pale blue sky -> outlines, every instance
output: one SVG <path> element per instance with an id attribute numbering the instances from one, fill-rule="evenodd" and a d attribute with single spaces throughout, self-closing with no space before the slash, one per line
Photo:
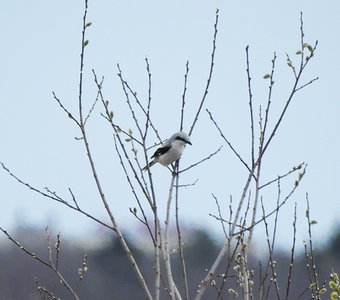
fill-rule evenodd
<path id="1" fill-rule="evenodd" d="M 314 228 L 316 241 L 322 243 L 332 231 L 340 212 L 338 185 L 340 181 L 339 170 L 339 78 L 340 61 L 338 57 L 340 18 L 340 1 L 286 1 L 275 4 L 271 1 L 252 2 L 238 1 L 172 1 L 166 4 L 154 1 L 89 1 L 88 20 L 93 23 L 86 34 L 90 42 L 86 52 L 85 69 L 85 97 L 87 108 L 91 105 L 95 92 L 91 70 L 105 76 L 104 92 L 115 114 L 116 122 L 127 128 L 132 127 L 117 74 L 116 63 L 120 64 L 125 77 L 142 98 L 147 96 L 147 80 L 144 57 L 149 57 L 153 81 L 153 119 L 162 137 L 166 138 L 178 129 L 185 63 L 190 60 L 185 128 L 191 125 L 194 112 L 202 96 L 208 72 L 216 7 L 220 9 L 215 71 L 205 107 L 210 109 L 225 133 L 248 162 L 250 153 L 247 87 L 245 68 L 245 46 L 250 46 L 253 93 L 256 104 L 265 103 L 268 83 L 261 77 L 270 71 L 273 52 L 278 53 L 273 105 L 272 123 L 284 104 L 293 80 L 292 74 L 286 64 L 286 52 L 293 56 L 299 46 L 299 25 L 300 11 L 304 13 L 305 40 L 310 43 L 319 42 L 315 57 L 306 70 L 303 82 L 319 76 L 319 80 L 297 95 L 265 158 L 263 180 L 269 180 L 304 161 L 308 164 L 307 173 L 298 191 L 282 211 L 278 232 L 278 242 L 285 246 L 289 241 L 294 203 L 298 201 L 298 243 L 306 236 L 304 215 L 305 207 L 305 192 L 309 193 L 313 218 L 319 222 Z M 67 187 L 71 187 L 83 208 L 106 220 L 104 209 L 97 196 L 82 143 L 74 140 L 78 133 L 73 123 L 66 117 L 53 100 L 52 90 L 72 112 L 76 112 L 77 104 L 80 39 L 84 1 L 6 1 L 0 11 L 1 62 L 0 81 L 0 135 L 1 141 L 0 158 L 15 174 L 39 188 L 48 187 L 68 197 Z M 207 214 L 217 212 L 211 193 L 226 203 L 232 194 L 235 203 L 239 198 L 246 174 L 244 169 L 225 144 L 220 154 L 208 162 L 182 176 L 183 183 L 198 182 L 195 186 L 184 190 L 181 206 L 181 214 L 186 225 L 194 224 L 222 233 L 220 225 Z M 52 223 L 64 233 L 81 234 L 98 229 L 92 222 L 60 205 L 36 195 L 16 183 L 4 172 L 0 172 L 1 196 L 0 226 L 11 229 L 19 223 L 36 224 L 42 227 Z M 127 209 L 136 205 L 115 155 L 111 132 L 106 123 L 100 116 L 102 109 L 99 105 L 89 122 L 92 147 L 107 196 L 117 218 L 124 229 L 136 223 Z M 181 166 L 186 166 L 206 156 L 224 144 L 204 111 L 192 136 L 193 146 L 185 150 Z M 166 169 L 156 165 L 153 172 L 157 178 L 160 207 L 163 211 L 170 177 Z M 276 197 L 274 190 L 263 195 L 268 209 L 274 205 Z M 292 187 L 295 177 L 291 177 L 282 187 L 285 194 Z"/>

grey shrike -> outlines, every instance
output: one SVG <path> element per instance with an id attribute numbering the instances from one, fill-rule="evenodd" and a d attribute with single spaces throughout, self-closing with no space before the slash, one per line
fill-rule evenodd
<path id="1" fill-rule="evenodd" d="M 166 166 L 174 162 L 180 158 L 186 145 L 187 144 L 191 144 L 189 135 L 183 132 L 177 132 L 170 137 L 161 147 L 157 149 L 151 157 L 153 160 L 146 166 L 142 169 L 145 171 L 156 163 L 160 163 L 161 165 Z"/>

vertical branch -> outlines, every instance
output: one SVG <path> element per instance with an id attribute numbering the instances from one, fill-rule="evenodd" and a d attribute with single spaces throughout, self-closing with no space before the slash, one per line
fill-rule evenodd
<path id="1" fill-rule="evenodd" d="M 202 297 L 209 283 L 213 277 L 216 271 L 222 260 L 226 254 L 230 246 L 230 242 L 227 238 L 223 245 L 213 264 L 210 268 L 207 274 L 203 280 L 201 282 L 198 288 L 197 293 L 194 299 L 195 300 L 200 300 Z M 253 171 L 249 173 L 249 174 L 239 202 L 238 208 L 235 215 L 230 231 L 231 235 L 230 237 L 234 234 L 236 226 L 238 222 L 243 204 L 253 175 Z"/>
<path id="2" fill-rule="evenodd" d="M 211 57 L 210 68 L 208 77 L 205 89 L 202 100 L 201 101 L 199 106 L 195 117 L 189 132 L 189 135 L 191 135 L 194 129 L 195 125 L 197 121 L 206 98 L 209 88 L 213 72 L 215 56 L 216 44 L 216 40 L 218 29 L 217 30 L 218 23 L 219 11 L 217 8 L 216 13 L 216 15 L 214 27 L 213 46 Z"/>
<path id="3" fill-rule="evenodd" d="M 85 129 L 82 106 L 83 69 L 84 67 L 84 58 L 85 48 L 88 44 L 88 40 L 85 40 L 86 29 L 89 25 L 86 20 L 87 14 L 88 4 L 88 0 L 85 0 L 85 9 L 83 19 L 82 40 L 80 62 L 79 89 L 79 125 L 82 135 L 82 139 L 84 143 L 86 150 L 87 155 L 95 182 L 98 191 L 103 204 L 107 213 L 116 232 L 119 241 L 125 253 L 131 264 L 139 282 L 141 287 L 143 290 L 147 299 L 151 300 L 152 297 L 147 286 L 144 278 L 140 271 L 136 261 L 127 244 L 121 232 L 110 208 L 101 185 L 92 155 L 87 137 L 87 133 Z"/>
<path id="4" fill-rule="evenodd" d="M 160 288 L 161 280 L 160 259 L 160 249 L 162 246 L 161 229 L 159 220 L 157 214 L 157 210 L 154 211 L 155 227 L 155 241 L 156 243 L 154 248 L 155 268 L 155 295 L 154 300 L 159 300 L 160 298 Z"/>
<path id="5" fill-rule="evenodd" d="M 298 85 L 300 81 L 302 73 L 312 57 L 314 56 L 314 53 L 318 44 L 318 41 L 316 41 L 314 47 L 309 45 L 304 42 L 304 36 L 303 23 L 302 12 L 300 18 L 300 37 L 301 49 L 299 50 L 300 56 L 300 65 L 297 73 L 288 55 L 287 61 L 288 65 L 293 71 L 295 79 L 293 86 L 287 100 L 277 121 L 272 131 L 271 132 L 267 141 L 263 146 L 262 155 L 264 154 L 270 144 L 278 129 L 282 121 L 293 98 L 296 92 L 319 79 L 317 77 L 311 80 L 307 83 L 299 87 Z M 306 57 L 304 53 L 306 47 L 310 55 Z"/>
<path id="6" fill-rule="evenodd" d="M 150 67 L 149 62 L 147 58 L 145 58 L 146 63 L 146 67 L 148 76 L 148 98 L 146 114 L 145 132 L 143 136 L 142 135 L 143 141 L 145 141 L 148 131 L 149 126 L 150 114 L 151 96 L 151 91 L 152 85 Z"/>
<path id="7" fill-rule="evenodd" d="M 173 172 L 170 185 L 167 203 L 166 217 L 165 224 L 165 229 L 163 243 L 164 241 L 163 251 L 165 262 L 165 267 L 167 275 L 168 282 L 171 299 L 175 300 L 175 284 L 173 278 L 171 265 L 170 256 L 170 248 L 169 233 L 170 227 L 169 229 L 170 221 L 170 213 L 172 197 L 173 189 L 176 176 L 177 176 L 175 172 Z"/>
<path id="8" fill-rule="evenodd" d="M 120 78 L 123 89 L 124 92 L 127 99 L 127 101 L 129 108 L 132 107 L 130 103 L 128 91 L 132 96 L 141 110 L 147 118 L 148 120 L 148 125 L 152 128 L 156 135 L 159 141 L 162 142 L 157 130 L 151 120 L 149 112 L 144 108 L 137 96 L 137 93 L 132 90 L 132 89 L 126 80 L 124 80 L 119 64 L 117 64 L 118 72 L 118 77 Z M 136 123 L 136 118 L 134 114 L 133 110 L 131 111 L 134 120 Z M 151 81 L 149 81 L 149 91 L 151 94 Z M 149 80 L 151 80 L 151 73 L 147 76 L 149 76 Z M 150 100 L 151 102 L 151 95 L 150 93 L 148 101 Z"/>
<path id="9" fill-rule="evenodd" d="M 249 46 L 247 46 L 246 49 L 246 61 L 247 69 L 246 67 L 247 77 L 248 86 L 249 104 L 250 117 L 251 133 L 251 150 L 252 166 L 253 168 L 255 161 L 255 147 L 254 126 L 254 122 L 253 107 L 253 103 L 252 99 L 253 97 L 251 87 L 251 77 L 250 73 L 249 54 Z"/>
<path id="10" fill-rule="evenodd" d="M 312 231 L 311 229 L 312 225 L 316 224 L 316 221 L 310 219 L 310 210 L 308 192 L 306 195 L 307 208 L 306 212 L 306 216 L 308 223 L 309 248 L 310 254 L 309 256 L 307 251 L 306 254 L 308 260 L 309 257 L 309 261 L 307 261 L 307 265 L 309 269 L 310 273 L 311 282 L 310 284 L 310 288 L 315 299 L 321 299 L 320 293 L 319 293 L 321 288 L 319 283 L 315 260 L 314 250 L 312 238 Z"/>
<path id="11" fill-rule="evenodd" d="M 265 111 L 265 117 L 264 122 L 263 131 L 261 135 L 261 151 L 263 146 L 263 145 L 267 127 L 269 119 L 269 112 L 272 99 L 272 94 L 274 82 L 274 75 L 276 58 L 277 58 L 275 51 L 274 53 L 272 63 L 271 72 L 269 78 L 270 82 L 269 87 L 267 99 L 267 105 Z"/>
<path id="12" fill-rule="evenodd" d="M 88 40 L 85 40 L 86 28 L 87 30 L 88 25 L 86 20 L 87 16 L 88 6 L 88 0 L 85 0 L 85 6 L 83 18 L 83 23 L 81 41 L 81 48 L 80 61 L 79 82 L 79 91 L 78 100 L 79 118 L 81 129 L 84 130 L 83 125 L 83 119 L 82 100 L 83 78 L 84 58 L 85 48 L 88 44 Z"/>
<path id="13" fill-rule="evenodd" d="M 285 299 L 287 300 L 289 299 L 290 285 L 291 285 L 292 271 L 294 265 L 295 257 L 295 253 L 296 235 L 296 229 L 297 213 L 296 215 L 297 209 L 297 205 L 295 202 L 294 212 L 293 231 L 293 241 L 291 251 L 290 261 L 288 274 L 287 283 L 286 294 Z"/>
<path id="14" fill-rule="evenodd" d="M 141 127 L 135 114 L 135 112 L 131 104 L 130 97 L 128 92 L 126 89 L 127 84 L 126 83 L 123 79 L 122 77 L 122 73 L 119 64 L 117 64 L 118 71 L 119 71 L 118 75 L 121 81 L 122 88 L 124 92 L 126 100 L 126 102 L 129 108 L 132 118 L 133 119 L 140 136 L 143 137 L 143 135 Z M 136 98 L 136 92 L 132 93 Z M 147 116 L 147 114 L 149 113 L 145 112 Z"/>
<path id="15" fill-rule="evenodd" d="M 272 60 L 272 64 L 271 73 L 269 77 L 270 79 L 269 89 L 268 93 L 266 110 L 265 111 L 265 115 L 264 124 L 262 124 L 262 117 L 260 113 L 260 137 L 258 153 L 257 162 L 256 160 L 257 165 L 255 185 L 255 197 L 254 201 L 252 218 L 251 223 L 252 224 L 255 222 L 258 203 L 260 190 L 260 182 L 262 162 L 263 153 L 263 149 L 266 131 L 269 118 L 269 111 L 271 103 L 272 95 L 272 91 L 274 82 L 273 77 L 274 75 L 276 56 L 275 52 Z M 249 233 L 248 242 L 250 242 L 252 238 L 254 228 L 252 228 Z"/>
<path id="16" fill-rule="evenodd" d="M 156 128 L 154 126 L 150 118 L 151 94 L 151 77 L 150 66 L 148 60 L 146 59 L 147 70 L 148 76 L 148 82 L 149 86 L 148 91 L 148 98 L 147 111 L 143 106 L 137 97 L 137 94 L 133 91 L 128 83 L 123 78 L 121 70 L 119 65 L 117 65 L 119 71 L 118 75 L 121 81 L 122 87 L 125 94 L 126 100 L 133 118 L 137 127 L 139 132 L 142 139 L 142 144 L 145 160 L 148 164 L 146 141 L 148 131 L 148 127 L 151 126 L 160 142 L 161 139 Z M 148 168 L 148 173 L 150 185 L 151 193 L 151 200 L 148 196 L 148 200 L 152 209 L 154 220 L 154 241 L 155 245 L 154 250 L 155 266 L 154 264 L 155 274 L 155 287 L 154 296 L 155 300 L 158 300 L 160 296 L 160 285 L 161 281 L 160 262 L 160 250 L 162 246 L 162 242 L 161 229 L 160 222 L 158 216 L 157 204 L 152 177 L 150 170 Z M 146 121 L 144 134 L 143 134 L 130 102 L 130 98 L 128 92 L 132 95 L 136 102 L 139 107 L 146 116 Z M 138 178 L 139 178 L 132 165 L 129 166 L 134 170 L 134 175 L 138 182 L 140 182 Z M 122 147 L 122 144 L 119 138 L 119 135 L 117 135 L 121 145 Z"/>
<path id="17" fill-rule="evenodd" d="M 101 198 L 103 202 L 117 235 L 118 239 L 122 246 L 135 272 L 143 290 L 145 292 L 147 299 L 153 299 L 149 291 L 144 278 L 140 271 L 138 266 L 123 236 L 109 207 L 104 194 L 102 191 L 100 183 L 98 177 L 94 176 L 95 177 L 98 189 L 100 192 Z M 140 181 L 136 171 L 128 155 L 121 138 L 118 133 L 118 127 L 112 123 L 112 116 L 108 109 L 108 106 L 105 102 L 104 97 L 102 91 L 102 84 L 98 82 L 95 72 L 93 71 L 94 76 L 100 98 L 104 106 L 107 117 L 106 118 L 110 123 L 115 133 L 114 137 L 118 137 L 117 138 L 131 169 L 134 173 L 134 175 L 140 187 L 154 212 L 154 205 L 151 200 L 147 190 L 143 186 L 142 182 Z M 158 251 L 158 225 L 154 227 L 156 231 L 154 238 L 152 238 L 154 242 L 157 246 L 155 246 L 156 251 Z M 91 164 L 94 174 L 96 174 L 92 157 L 89 151 L 88 151 Z M 128 180 L 134 194 L 138 203 L 138 198 L 132 186 L 131 181 Z M 121 156 L 116 145 L 116 150 L 119 156 L 122 164 Z M 125 173 L 128 179 L 129 179 L 125 168 L 123 164 L 122 165 Z M 144 150 L 146 151 L 145 143 L 143 141 L 142 145 Z M 155 201 L 154 192 L 152 187 L 153 196 L 153 200 Z M 86 141 L 86 135 L 84 131 L 84 141 Z M 116 144 L 116 138 L 115 140 L 115 146 Z M 155 221 L 155 225 L 158 223 Z"/>
<path id="18" fill-rule="evenodd" d="M 269 234 L 267 219 L 265 217 L 265 211 L 262 199 L 261 198 L 261 203 L 263 218 L 265 227 L 266 237 L 269 255 L 269 262 L 268 264 L 271 270 L 272 274 L 270 285 L 273 281 L 275 288 L 276 294 L 276 298 L 280 300 L 281 299 L 280 295 L 279 288 L 277 280 L 277 275 L 275 271 L 276 264 L 274 260 L 274 248 L 270 241 Z M 268 294 L 269 292 L 269 287 L 267 292 Z M 277 209 L 277 211 L 276 214 L 278 211 Z"/>
<path id="19" fill-rule="evenodd" d="M 184 116 L 185 100 L 187 88 L 187 81 L 189 70 L 189 61 L 187 61 L 186 64 L 186 71 L 184 77 L 184 85 L 182 97 L 181 113 L 180 124 L 180 131 L 184 130 L 183 129 Z"/>
<path id="20" fill-rule="evenodd" d="M 175 212 L 176 224 L 178 240 L 178 247 L 182 270 L 182 275 L 184 283 L 185 293 L 185 300 L 189 300 L 188 277 L 187 279 L 187 276 L 186 265 L 184 256 L 182 238 L 180 229 L 179 218 L 179 213 L 178 215 L 179 208 L 178 204 L 179 200 L 179 174 L 177 173 L 175 185 L 175 197 L 176 203 Z M 178 170 L 179 168 L 179 160 L 178 160 L 175 165 L 175 169 Z"/>
<path id="21" fill-rule="evenodd" d="M 301 63 L 300 68 L 296 74 L 292 89 L 284 106 L 266 142 L 264 144 L 264 138 L 261 138 L 258 157 L 250 170 L 248 167 L 249 174 L 238 205 L 234 219 L 235 221 L 232 227 L 232 233 L 234 233 L 236 224 L 239 219 L 240 210 L 243 206 L 246 193 L 250 185 L 251 179 L 253 176 L 257 183 L 255 199 L 255 206 L 254 204 L 252 223 L 250 229 L 252 230 L 256 224 L 255 219 L 257 203 L 259 196 L 259 191 L 260 187 L 259 185 L 260 165 L 265 152 L 269 146 L 279 127 L 296 92 L 317 80 L 319 78 L 315 78 L 305 84 L 298 86 L 302 74 L 304 69 L 309 62 L 316 49 L 317 41 L 314 47 L 304 43 L 303 38 L 304 36 L 302 18 L 301 16 L 301 52 L 303 52 L 306 47 L 311 54 L 304 61 L 304 56 L 301 54 Z M 195 300 L 200 300 L 206 288 L 208 283 L 213 276 L 216 270 L 227 250 L 227 243 L 226 241 L 208 273 L 201 283 L 198 290 Z M 266 115 L 269 110 L 270 102 L 268 100 Z M 272 86 L 274 82 L 271 77 L 270 85 Z M 269 93 L 269 100 L 271 99 L 271 87 Z M 269 117 L 266 116 L 265 123 L 266 125 Z M 253 175 L 257 167 L 257 176 Z M 275 67 L 275 58 L 272 63 Z M 250 232 L 249 239 L 252 237 Z M 263 129 L 262 131 L 261 130 L 263 136 Z"/>

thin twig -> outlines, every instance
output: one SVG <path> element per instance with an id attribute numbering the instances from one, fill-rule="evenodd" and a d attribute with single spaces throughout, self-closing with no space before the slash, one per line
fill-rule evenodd
<path id="1" fill-rule="evenodd" d="M 15 244 L 18 248 L 31 257 L 47 267 L 53 271 L 57 276 L 62 286 L 66 287 L 66 288 L 72 295 L 74 299 L 79 300 L 79 298 L 76 293 L 72 288 L 70 284 L 66 281 L 62 275 L 51 262 L 53 261 L 51 260 L 50 262 L 46 261 L 40 257 L 35 253 L 29 250 L 24 246 L 22 245 L 16 240 L 5 230 L 1 227 L 0 226 L 0 231 L 2 231 L 8 238 L 11 242 Z"/>
<path id="2" fill-rule="evenodd" d="M 270 282 L 270 285 L 273 281 L 275 287 L 276 295 L 276 299 L 281 299 L 279 289 L 277 278 L 277 275 L 275 271 L 276 263 L 274 260 L 274 255 L 273 257 L 274 252 L 274 248 L 272 243 L 270 242 L 268 225 L 267 221 L 265 217 L 265 209 L 264 207 L 262 198 L 261 197 L 261 202 L 262 214 L 264 222 L 265 229 L 266 235 L 267 245 L 269 253 L 269 259 L 268 266 L 270 267 L 272 275 Z M 268 287 L 267 293 L 269 293 L 269 289 Z M 278 211 L 277 209 L 276 214 L 277 216 Z"/>
<path id="3" fill-rule="evenodd" d="M 307 259 L 307 267 L 309 270 L 311 282 L 310 280 L 310 288 L 315 299 L 321 299 L 320 293 L 319 292 L 322 287 L 320 287 L 320 285 L 316 268 L 314 249 L 312 235 L 312 226 L 317 223 L 316 222 L 316 221 L 310 219 L 310 209 L 308 193 L 306 193 L 306 201 L 307 205 L 306 216 L 308 224 L 309 249 L 309 254 L 307 258 L 309 258 L 309 262 Z M 307 247 L 304 248 L 307 249 Z"/>
<path id="4" fill-rule="evenodd" d="M 191 135 L 197 122 L 202 108 L 207 96 L 212 76 L 213 72 L 215 56 L 216 46 L 216 40 L 218 29 L 217 30 L 218 24 L 219 11 L 220 10 L 216 9 L 216 15 L 214 27 L 213 46 L 212 50 L 209 73 L 206 85 L 202 99 L 200 103 L 194 119 L 191 127 L 189 131 L 189 135 Z"/>
<path id="5" fill-rule="evenodd" d="M 212 153 L 208 156 L 197 162 L 184 169 L 181 170 L 177 173 L 182 173 L 187 171 L 192 168 L 206 161 L 207 160 L 208 160 L 214 156 L 221 150 L 223 146 L 220 146 L 216 151 Z"/>
<path id="6" fill-rule="evenodd" d="M 88 119 L 89 119 L 91 115 L 94 110 L 95 107 L 98 102 L 99 98 L 99 93 L 97 90 L 97 94 L 95 100 L 92 105 L 86 117 L 85 118 L 84 123 L 85 125 Z M 100 83 L 100 85 L 102 85 L 104 80 L 104 77 L 102 77 L 102 79 Z"/>
<path id="7" fill-rule="evenodd" d="M 18 182 L 23 185 L 27 187 L 29 189 L 44 197 L 46 197 L 54 201 L 61 203 L 93 220 L 103 226 L 111 230 L 115 231 L 115 229 L 111 226 L 96 218 L 92 215 L 81 209 L 80 208 L 75 200 L 75 199 L 74 195 L 72 196 L 73 200 L 76 204 L 76 206 L 71 205 L 70 203 L 58 196 L 55 192 L 51 193 L 47 187 L 46 190 L 50 193 L 46 193 L 39 189 L 26 182 L 25 182 L 14 174 L 1 162 L 0 163 L 1 165 L 4 170 L 13 178 Z"/>
<path id="8" fill-rule="evenodd" d="M 149 117 L 149 121 L 148 123 L 154 131 L 157 137 L 160 142 L 162 141 L 159 135 L 158 131 L 151 120 L 150 115 L 148 117 L 148 113 L 143 106 L 137 96 L 137 93 L 132 90 L 132 89 L 126 80 L 124 80 L 121 69 L 119 64 L 117 64 L 118 72 L 119 70 L 118 77 L 120 78 L 123 89 L 125 93 L 125 95 L 129 100 L 129 94 L 126 92 L 129 91 L 129 92 L 135 100 L 137 104 L 140 108 L 144 114 L 148 119 Z M 138 119 L 135 119 L 135 123 L 136 121 Z M 132 110 L 131 113 L 133 112 Z"/>
<path id="9" fill-rule="evenodd" d="M 189 300 L 189 295 L 188 280 L 186 266 L 183 248 L 182 236 L 180 228 L 179 217 L 179 186 L 180 188 L 179 181 L 179 175 L 177 171 L 177 173 L 175 185 L 175 213 L 176 225 L 178 241 L 179 257 L 180 257 L 182 272 L 182 276 L 184 283 L 184 290 L 185 296 L 184 300 Z M 175 165 L 175 169 L 178 170 L 180 161 L 178 159 Z"/>
<path id="10" fill-rule="evenodd" d="M 184 77 L 184 84 L 182 98 L 181 112 L 180 125 L 180 131 L 184 130 L 183 129 L 184 115 L 185 102 L 187 87 L 187 82 L 189 70 L 189 61 L 187 61 L 186 64 L 186 71 Z"/>
<path id="11" fill-rule="evenodd" d="M 149 126 L 150 114 L 151 98 L 152 84 L 150 68 L 150 65 L 148 60 L 147 57 L 145 59 L 147 72 L 148 76 L 148 100 L 147 104 L 146 117 L 145 130 L 143 137 L 143 141 L 145 141 L 148 131 Z"/>
<path id="12" fill-rule="evenodd" d="M 305 174 L 307 166 L 307 164 L 305 167 L 299 175 L 297 180 L 296 180 L 293 188 L 292 189 L 277 207 L 260 219 L 250 226 L 245 228 L 246 231 L 252 228 L 260 223 L 264 221 L 264 218 L 267 219 L 272 215 L 279 209 L 284 205 L 286 204 L 286 203 L 294 193 L 298 187 L 300 182 Z M 236 235 L 241 233 L 240 232 L 236 232 L 232 235 Z"/>
<path id="13" fill-rule="evenodd" d="M 315 45 L 310 51 L 310 55 L 308 59 L 305 59 L 304 53 L 306 46 L 305 47 L 304 37 L 305 35 L 303 29 L 303 23 L 302 14 L 301 12 L 300 21 L 300 37 L 301 48 L 300 63 L 299 70 L 295 73 L 294 71 L 295 77 L 295 81 L 292 88 L 287 100 L 278 119 L 265 144 L 263 147 L 262 154 L 263 155 L 267 149 L 276 133 L 282 121 L 293 98 L 297 91 L 298 91 L 317 80 L 318 78 L 313 79 L 307 84 L 298 87 L 302 73 L 305 68 L 311 60 L 315 53 L 318 42 L 316 41 Z"/>
<path id="14" fill-rule="evenodd" d="M 69 110 L 65 108 L 65 107 L 62 103 L 60 99 L 56 96 L 55 92 L 53 91 L 52 93 L 54 98 L 57 102 L 61 108 L 62 108 L 69 118 L 73 120 L 79 127 L 80 125 L 80 124 L 77 119 L 73 116 Z"/>
<path id="15" fill-rule="evenodd" d="M 295 203 L 294 211 L 293 230 L 293 239 L 291 251 L 290 261 L 287 280 L 286 294 L 285 299 L 287 300 L 289 299 L 289 295 L 292 278 L 292 272 L 295 260 L 295 254 L 296 236 L 296 230 L 297 212 L 297 204 Z"/>
<path id="16" fill-rule="evenodd" d="M 208 113 L 211 120 L 219 132 L 222 138 L 227 144 L 233 152 L 239 159 L 244 166 L 245 166 L 248 171 L 253 173 L 253 172 L 246 162 L 245 162 L 241 156 L 235 149 L 229 141 L 225 136 L 222 131 L 213 117 L 211 112 L 207 109 L 206 108 L 207 113 Z M 255 168 L 255 166 L 252 167 Z"/>
<path id="17" fill-rule="evenodd" d="M 169 235 L 170 225 L 170 211 L 172 199 L 173 189 L 175 181 L 176 176 L 177 176 L 175 172 L 173 172 L 169 189 L 167 203 L 166 215 L 165 224 L 165 229 L 163 241 L 164 241 L 163 250 L 164 259 L 165 267 L 169 289 L 171 299 L 176 300 L 175 293 L 175 283 L 173 279 L 171 264 L 170 257 L 170 239 Z"/>
<path id="18" fill-rule="evenodd" d="M 213 193 L 212 195 L 215 200 L 216 206 L 217 206 L 219 219 L 221 223 L 222 228 L 226 239 L 228 239 L 228 237 L 224 223 L 222 220 L 222 215 L 220 205 L 217 198 Z"/>
<path id="19" fill-rule="evenodd" d="M 252 166 L 254 165 L 255 161 L 255 145 L 254 128 L 254 124 L 253 105 L 253 98 L 251 86 L 250 63 L 249 65 L 249 46 L 247 46 L 246 49 L 246 63 L 247 67 L 246 70 L 247 74 L 248 90 L 249 104 L 250 118 L 251 138 L 251 150 Z"/>
<path id="20" fill-rule="evenodd" d="M 261 189 L 274 183 L 282 179 L 299 170 L 306 164 L 304 162 L 302 163 L 295 167 L 295 166 L 289 171 L 282 175 L 278 175 L 277 178 L 274 179 L 260 186 L 259 189 Z"/>
<path id="21" fill-rule="evenodd" d="M 80 127 L 86 152 L 91 169 L 92 174 L 100 197 L 106 211 L 111 221 L 112 226 L 115 230 L 118 239 L 136 275 L 140 285 L 144 292 L 145 297 L 150 300 L 153 299 L 151 295 L 144 278 L 133 255 L 122 234 L 118 226 L 118 224 L 112 212 L 105 195 L 98 175 L 88 140 L 84 122 L 82 106 L 83 106 L 82 101 L 83 72 L 85 47 L 87 46 L 88 42 L 85 41 L 85 33 L 87 26 L 86 18 L 87 14 L 87 0 L 85 0 L 85 8 L 83 20 L 82 41 L 80 60 L 79 85 L 79 119 Z M 104 101 L 102 97 L 101 89 L 98 88 L 99 95 L 102 101 Z"/>

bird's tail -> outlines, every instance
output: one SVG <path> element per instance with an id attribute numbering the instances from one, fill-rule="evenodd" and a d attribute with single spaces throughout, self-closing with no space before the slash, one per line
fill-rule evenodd
<path id="1" fill-rule="evenodd" d="M 141 170 L 144 171 L 145 171 L 152 167 L 156 162 L 154 160 L 152 161 Z"/>

